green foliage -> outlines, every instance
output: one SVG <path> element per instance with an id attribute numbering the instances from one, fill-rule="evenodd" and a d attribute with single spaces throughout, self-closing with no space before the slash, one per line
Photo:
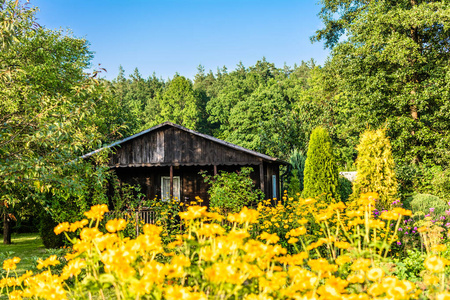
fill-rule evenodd
<path id="1" fill-rule="evenodd" d="M 430 209 L 432 209 L 434 214 L 438 217 L 441 216 L 446 215 L 445 212 L 449 207 L 447 203 L 443 200 L 436 196 L 428 194 L 417 194 L 412 197 L 410 204 L 413 213 L 421 212 L 426 215 L 431 213 Z"/>
<path id="2" fill-rule="evenodd" d="M 339 189 L 341 200 L 344 202 L 346 202 L 349 198 L 352 193 L 353 189 L 353 185 L 351 181 L 346 178 L 342 176 L 339 176 Z"/>
<path id="3" fill-rule="evenodd" d="M 304 184 L 303 197 L 320 198 L 324 199 L 327 202 L 331 202 L 332 198 L 338 201 L 340 200 L 338 176 L 338 172 L 332 146 L 332 142 L 326 129 L 322 127 L 317 127 L 312 133 L 310 138 L 304 172 Z"/>
<path id="4" fill-rule="evenodd" d="M 210 195 L 210 207 L 217 208 L 223 213 L 236 212 L 240 211 L 244 206 L 248 205 L 255 204 L 263 197 L 263 193 L 259 189 L 255 189 L 253 182 L 250 175 L 254 169 L 248 167 L 244 167 L 238 172 L 220 172 L 217 175 L 213 176 L 202 173 L 205 182 L 211 184 L 208 194 Z"/>
<path id="5" fill-rule="evenodd" d="M 198 104 L 199 106 L 197 95 L 193 89 L 191 81 L 182 76 L 175 76 L 167 85 L 165 90 L 159 99 L 161 110 L 160 121 L 170 121 L 186 127 L 190 129 L 196 130 L 199 122 L 199 113 Z"/>
<path id="6" fill-rule="evenodd" d="M 394 274 L 398 276 L 400 280 L 401 279 L 409 280 L 413 282 L 422 281 L 421 274 L 425 269 L 423 262 L 426 256 L 427 255 L 417 250 L 407 250 L 407 256 L 400 259 L 396 260 L 396 266 Z"/>
<path id="7" fill-rule="evenodd" d="M 320 15 L 326 27 L 318 31 L 314 39 L 323 40 L 332 50 L 331 58 L 327 63 L 324 69 L 327 74 L 324 83 L 333 82 L 333 90 L 328 94 L 335 99 L 333 107 L 338 114 L 337 133 L 351 143 L 362 128 L 387 126 L 387 133 L 391 138 L 393 150 L 396 161 L 445 165 L 450 163 L 450 153 L 447 148 L 450 143 L 450 117 L 448 63 L 450 56 L 448 49 L 450 29 L 449 23 L 450 5 L 449 1 L 376 1 L 324 0 Z"/>
<path id="8" fill-rule="evenodd" d="M 2 209 L 2 213 L 11 213 L 16 205 L 28 203 L 33 199 L 42 203 L 53 194 L 55 200 L 48 203 L 55 212 L 56 207 L 66 209 L 75 207 L 61 204 L 70 197 L 80 200 L 86 200 L 81 196 L 93 191 L 84 191 L 85 183 L 78 181 L 88 171 L 85 163 L 77 159 L 81 155 L 120 135 L 122 128 L 122 120 L 114 115 L 120 109 L 115 101 L 107 91 L 104 81 L 96 79 L 97 71 L 90 74 L 83 72 L 89 67 L 92 56 L 85 39 L 74 38 L 69 32 L 49 30 L 36 24 L 35 9 L 30 9 L 28 5 L 22 5 L 21 1 L 1 1 L 0 20 L 8 20 L 0 23 L 3 40 L 0 55 L 0 201 L 8 203 L 8 210 Z M 84 210 L 83 203 L 75 204 Z"/>
<path id="9" fill-rule="evenodd" d="M 357 173 L 352 197 L 356 198 L 362 193 L 373 192 L 377 192 L 379 196 L 379 203 L 380 207 L 390 207 L 391 203 L 397 195 L 397 189 L 398 185 L 395 172 L 395 166 L 392 154 L 389 140 L 385 135 L 385 131 L 381 129 L 373 131 L 369 130 L 362 134 L 359 145 L 357 146 L 358 156 L 356 161 Z"/>
<path id="10" fill-rule="evenodd" d="M 306 157 L 303 152 L 303 151 L 295 149 L 294 150 L 290 157 L 290 163 L 293 169 L 292 173 L 293 173 L 293 176 L 297 176 L 297 178 L 299 182 L 299 188 L 300 192 L 303 190 L 304 186 L 304 171 L 305 167 Z M 295 170 L 297 174 L 294 174 Z"/>
<path id="11" fill-rule="evenodd" d="M 56 235 L 53 230 L 58 224 L 47 211 L 43 210 L 40 215 L 39 234 L 45 247 L 48 248 L 58 248 L 64 245 L 64 235 Z"/>
<path id="12" fill-rule="evenodd" d="M 293 196 L 291 197 L 296 197 L 297 194 L 301 194 L 302 190 L 302 183 L 299 178 L 299 173 L 297 169 L 293 169 L 292 172 L 292 174 L 289 180 L 290 180 L 288 186 L 288 195 Z"/>
<path id="13" fill-rule="evenodd" d="M 416 191 L 420 193 L 429 193 L 437 196 L 446 201 L 450 201 L 450 169 L 444 169 L 440 166 L 436 166 L 429 168 L 423 167 L 414 167 L 415 175 L 416 179 L 413 184 Z"/>

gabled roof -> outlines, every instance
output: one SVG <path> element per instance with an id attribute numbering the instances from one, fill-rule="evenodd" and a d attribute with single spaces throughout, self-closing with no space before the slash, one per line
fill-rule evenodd
<path id="1" fill-rule="evenodd" d="M 86 154 L 82 156 L 83 159 L 88 157 L 105 149 L 113 148 L 122 144 L 126 142 L 134 139 L 141 136 L 164 127 L 169 126 L 182 130 L 209 140 L 233 149 L 247 153 L 251 155 L 256 156 L 268 161 L 277 162 L 284 164 L 289 164 L 282 160 L 251 150 L 245 148 L 225 141 L 219 139 L 212 136 L 200 133 L 177 124 L 172 123 L 167 121 L 143 131 L 121 140 L 115 142 L 109 145 L 96 150 Z"/>

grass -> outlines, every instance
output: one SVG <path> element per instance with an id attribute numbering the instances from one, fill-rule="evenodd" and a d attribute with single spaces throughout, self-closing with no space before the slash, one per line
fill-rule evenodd
<path id="1" fill-rule="evenodd" d="M 19 275 L 23 273 L 27 270 L 31 270 L 35 264 L 36 257 L 42 257 L 46 255 L 46 250 L 38 234 L 39 233 L 24 233 L 20 234 L 12 234 L 12 244 L 8 245 L 0 244 L 0 262 L 3 266 L 3 260 L 14 257 L 18 257 L 21 258 L 21 262 L 17 266 L 17 270 L 16 270 Z"/>

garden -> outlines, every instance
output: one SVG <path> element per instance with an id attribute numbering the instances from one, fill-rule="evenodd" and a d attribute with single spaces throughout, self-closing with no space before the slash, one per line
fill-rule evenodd
<path id="1" fill-rule="evenodd" d="M 154 224 L 138 224 L 132 219 L 108 218 L 109 210 L 106 204 L 93 205 L 78 221 L 60 223 L 53 229 L 56 236 L 65 236 L 67 247 L 38 259 L 28 270 L 19 270 L 23 260 L 12 253 L 4 258 L 0 291 L 11 299 L 299 299 L 449 299 L 450 250 L 447 246 L 450 205 L 436 196 L 416 194 L 408 204 L 395 198 L 397 187 L 389 141 L 382 130 L 365 131 L 358 146 L 357 177 L 350 194 L 343 193 L 334 163 L 332 144 L 327 131 L 319 127 L 312 133 L 300 183 L 298 172 L 294 172 L 290 186 L 281 199 L 257 200 L 261 192 L 247 193 L 253 183 L 247 179 L 249 170 L 231 176 L 225 173 L 210 179 L 212 186 L 210 208 L 201 206 L 202 198 L 185 205 L 174 199 L 166 202 L 154 200 L 147 202 L 158 213 Z M 232 206 L 224 202 L 224 187 L 231 193 Z M 299 185 L 304 187 L 294 194 Z"/>
<path id="2" fill-rule="evenodd" d="M 450 75 L 450 2 L 441 0 L 421 1 L 319 1 L 322 27 L 310 39 L 324 44 L 331 54 L 322 67 L 313 59 L 278 68 L 264 57 L 249 67 L 240 62 L 233 71 L 221 66 L 215 73 L 200 66 L 192 80 L 177 73 L 166 80 L 154 74 L 146 78 L 137 69 L 127 77 L 121 66 L 115 79 L 104 78 L 104 67 L 93 68 L 94 54 L 87 39 L 75 37 L 71 30 L 53 30 L 39 24 L 38 9 L 26 0 L 0 0 L 0 212 L 4 242 L 0 247 L 0 299 L 413 299 L 450 300 L 450 104 L 449 97 Z M 187 201 L 148 199 L 140 185 L 122 182 L 108 163 L 113 150 L 107 146 L 167 121 L 274 158 L 286 164 L 273 182 L 282 197 L 269 199 L 255 184 L 251 167 L 230 173 L 216 171 L 196 174 L 209 189 L 205 197 Z M 348 171 L 357 173 L 352 181 L 339 173 Z M 145 221 L 139 216 L 145 207 L 150 219 Z"/>

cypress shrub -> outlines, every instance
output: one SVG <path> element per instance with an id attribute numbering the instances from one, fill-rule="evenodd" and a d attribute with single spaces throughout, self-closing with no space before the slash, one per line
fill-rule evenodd
<path id="1" fill-rule="evenodd" d="M 392 154 L 390 140 L 386 137 L 384 129 L 379 129 L 374 131 L 368 130 L 361 135 L 359 145 L 357 146 L 358 156 L 356 160 L 357 175 L 354 184 L 352 198 L 355 199 L 362 193 L 373 192 L 377 192 L 379 196 L 379 208 L 389 208 L 397 195 L 397 189 L 398 185 L 395 172 L 395 166 Z"/>
<path id="2" fill-rule="evenodd" d="M 303 197 L 321 198 L 330 203 L 333 197 L 336 201 L 340 201 L 339 183 L 338 180 L 339 175 L 334 154 L 333 155 L 332 141 L 326 129 L 322 127 L 317 127 L 311 133 L 305 165 L 304 176 L 304 184 Z"/>

